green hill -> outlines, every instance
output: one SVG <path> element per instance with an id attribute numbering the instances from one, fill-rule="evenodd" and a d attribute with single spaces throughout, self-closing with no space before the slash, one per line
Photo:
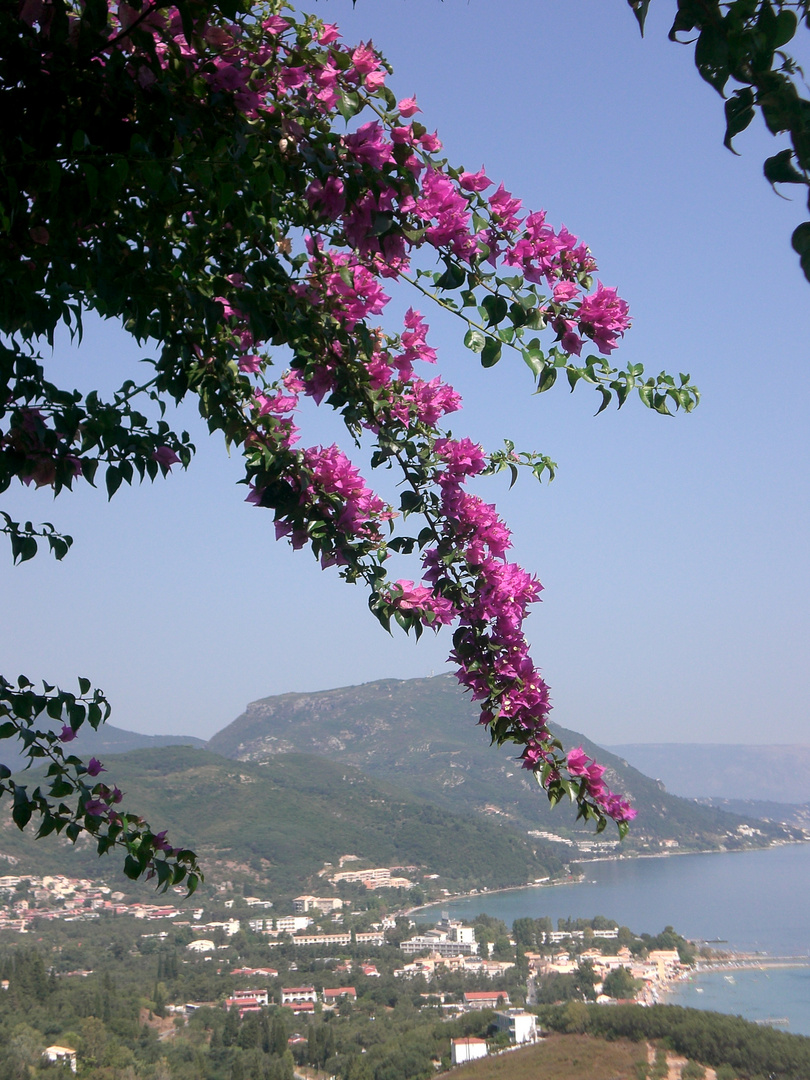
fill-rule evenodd
<path id="1" fill-rule="evenodd" d="M 506 887 L 561 872 L 562 861 L 546 849 L 493 822 L 471 820 L 392 789 L 349 766 L 310 755 L 292 754 L 276 757 L 265 766 L 237 763 L 208 752 L 183 746 L 137 751 L 105 759 L 110 776 L 126 794 L 125 803 L 168 831 L 172 842 L 193 847 L 206 865 L 211 884 L 226 879 L 263 884 L 277 897 L 325 886 L 317 875 L 327 861 L 337 866 L 340 855 L 353 854 L 374 865 L 418 866 L 415 882 L 426 872 L 440 876 L 431 886 L 454 891 L 472 887 Z M 52 838 L 35 842 L 6 820 L 0 832 L 0 856 L 17 858 L 28 871 L 104 874 L 111 883 L 113 863 L 97 863 L 88 847 L 71 848 Z"/>
<path id="2" fill-rule="evenodd" d="M 189 746 L 201 748 L 206 745 L 205 740 L 191 736 L 147 735 L 105 724 L 95 730 L 88 724 L 84 724 L 70 749 L 85 761 L 94 756 L 102 758 L 110 754 L 121 754 L 140 749 L 151 749 L 167 746 Z M 19 751 L 20 744 L 11 738 L 0 743 L 0 762 L 15 772 L 23 769 L 28 761 Z M 50 721 L 45 716 L 38 721 L 38 727 L 59 731 L 63 721 Z"/>
<path id="3" fill-rule="evenodd" d="M 505 822 L 522 832 L 548 830 L 570 836 L 580 834 L 572 807 L 563 804 L 552 812 L 535 782 L 504 749 L 491 748 L 485 731 L 477 725 L 477 710 L 450 674 L 427 679 L 382 681 L 310 694 L 289 694 L 258 700 L 207 744 L 210 749 L 225 756 L 267 765 L 280 753 L 299 752 L 314 753 L 356 766 L 368 775 L 396 784 L 419 798 L 456 811 Z M 681 848 L 699 849 L 744 846 L 790 835 L 777 824 L 745 819 L 755 832 L 743 839 L 739 831 L 741 818 L 668 794 L 663 786 L 576 732 L 553 727 L 567 747 L 580 746 L 606 766 L 609 785 L 631 799 L 640 813 L 624 846 L 639 849 L 659 847 L 664 840 L 676 840 Z"/>

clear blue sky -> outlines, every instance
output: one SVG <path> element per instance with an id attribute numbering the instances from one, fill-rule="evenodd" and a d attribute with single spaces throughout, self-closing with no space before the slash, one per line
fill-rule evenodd
<path id="1" fill-rule="evenodd" d="M 464 394 L 466 407 L 452 427 L 495 448 L 503 437 L 550 454 L 561 467 L 552 487 L 492 482 L 486 490 L 515 529 L 516 556 L 540 576 L 546 592 L 527 625 L 537 659 L 554 691 L 555 719 L 600 741 L 810 742 L 808 503 L 808 287 L 788 243 L 802 206 L 776 198 L 761 175 L 762 157 L 779 149 L 758 121 L 738 142 L 739 159 L 722 148 L 722 102 L 696 74 L 689 51 L 665 40 L 673 3 L 654 2 L 643 42 L 624 0 L 362 0 L 319 0 L 316 10 L 342 26 L 347 41 L 372 38 L 396 67 L 392 85 L 399 97 L 416 93 L 428 127 L 438 129 L 452 160 L 488 174 L 588 242 L 600 265 L 599 277 L 628 298 L 636 322 L 617 357 L 659 370 L 689 371 L 704 393 L 697 413 L 668 420 L 649 413 L 636 401 L 593 418 L 598 401 L 585 389 L 533 397 L 529 373 L 511 359 L 485 373 L 461 346 L 459 330 L 425 309 L 446 375 Z M 238 465 L 197 426 L 198 454 L 189 472 L 106 499 L 90 489 L 53 501 L 46 491 L 14 491 L 2 504 L 10 513 L 53 522 L 75 536 L 75 548 L 61 565 L 44 556 L 18 569 L 1 560 L 3 672 L 63 682 L 84 673 L 109 693 L 118 727 L 209 736 L 259 696 L 443 671 L 450 638 L 388 638 L 368 614 L 364 594 L 274 540 L 270 515 L 244 505 Z M 141 352 L 113 328 L 92 327 L 79 354 L 62 345 L 54 355 L 54 374 L 72 384 L 112 386 L 130 375 Z M 332 441 L 334 426 L 314 418 L 307 442 Z"/>

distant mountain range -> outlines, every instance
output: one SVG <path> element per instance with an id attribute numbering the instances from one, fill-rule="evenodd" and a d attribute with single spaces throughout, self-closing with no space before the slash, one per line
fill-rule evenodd
<path id="1" fill-rule="evenodd" d="M 202 749 L 206 744 L 205 740 L 190 736 L 146 735 L 118 728 L 109 724 L 102 725 L 96 732 L 87 723 L 81 728 L 77 737 L 71 744 L 71 750 L 86 761 L 92 756 L 101 757 L 111 754 L 122 754 L 133 750 L 174 746 L 194 746 Z M 15 741 L 0 742 L 0 761 L 15 773 L 24 768 L 28 760 L 19 753 Z M 53 726 L 54 731 L 62 727 L 60 723 Z M 47 723 L 43 722 L 40 726 L 47 727 Z"/>
<path id="2" fill-rule="evenodd" d="M 810 745 L 733 745 L 711 744 L 634 743 L 607 747 L 612 751 L 649 776 L 660 779 L 669 791 L 684 797 L 705 799 L 756 800 L 793 804 L 810 803 Z"/>
<path id="3" fill-rule="evenodd" d="M 424 800 L 458 812 L 501 821 L 520 831 L 552 831 L 571 838 L 589 831 L 576 822 L 574 808 L 563 803 L 552 811 L 535 781 L 505 749 L 491 748 L 485 731 L 477 723 L 477 710 L 450 674 L 427 679 L 389 680 L 309 694 L 287 694 L 252 702 L 243 714 L 211 739 L 208 748 L 223 756 L 265 765 L 281 754 L 292 752 L 315 754 L 355 766 L 370 776 L 394 784 Z M 738 844 L 740 821 L 725 812 L 668 794 L 662 785 L 576 732 L 555 726 L 553 730 L 567 747 L 580 746 L 607 767 L 606 782 L 631 800 L 640 813 L 625 844 L 630 849 L 656 847 L 666 840 L 694 850 Z M 777 825 L 763 825 L 752 818 L 764 841 L 783 835 Z"/>
<path id="4" fill-rule="evenodd" d="M 799 804 L 791 804 L 762 800 L 715 798 L 697 800 L 702 804 L 750 818 L 774 822 L 792 828 L 800 829 L 810 835 L 810 802 Z"/>
<path id="5" fill-rule="evenodd" d="M 440 876 L 441 886 L 452 890 L 503 887 L 557 874 L 581 852 L 562 841 L 616 841 L 615 829 L 595 838 L 592 828 L 576 822 L 574 807 L 565 803 L 552 810 L 533 778 L 506 749 L 491 748 L 485 730 L 477 725 L 477 710 L 450 675 L 425 679 L 389 680 L 309 694 L 288 694 L 255 701 L 202 749 L 202 740 L 175 736 L 145 736 L 110 727 L 81 733 L 76 745 L 79 754 L 102 756 L 111 777 L 126 793 L 126 804 L 169 831 L 176 842 L 194 848 L 220 879 L 265 882 L 283 895 L 317 887 L 317 871 L 343 854 L 355 854 L 382 865 L 413 865 Z M 565 747 L 579 746 L 607 767 L 606 782 L 634 803 L 639 814 L 622 849 L 628 851 L 732 849 L 803 837 L 809 822 L 806 809 L 791 816 L 780 804 L 681 798 L 631 764 L 640 762 L 645 747 L 623 747 L 626 758 L 597 746 L 578 733 L 554 726 Z M 49 869 L 99 874 L 91 846 L 68 848 L 57 842 L 33 842 L 7 822 L 0 824 L 0 857 L 20 858 L 30 872 Z M 668 747 L 666 783 L 680 758 L 700 758 L 700 747 Z M 722 763 L 733 759 L 714 752 L 707 759 Z M 35 783 L 31 772 L 21 782 Z"/>

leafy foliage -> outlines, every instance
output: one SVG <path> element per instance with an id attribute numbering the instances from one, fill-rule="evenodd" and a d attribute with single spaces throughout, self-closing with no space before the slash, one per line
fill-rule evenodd
<path id="1" fill-rule="evenodd" d="M 89 680 L 80 678 L 80 697 L 45 683 L 43 694 L 36 693 L 32 683 L 21 676 L 14 687 L 0 676 L 0 739 L 17 738 L 22 745 L 28 766 L 46 765 L 45 777 L 34 774 L 38 783 L 32 792 L 6 765 L 0 765 L 0 792 L 10 797 L 13 823 L 22 831 L 34 817 L 38 821 L 37 838 L 61 833 L 74 843 L 83 832 L 95 838 L 98 855 L 119 847 L 124 853 L 124 874 L 135 879 L 148 874 L 163 891 L 184 881 L 191 893 L 202 876 L 193 852 L 170 847 L 165 832 L 155 834 L 140 816 L 120 810 L 122 792 L 96 779 L 104 769 L 94 757 L 87 764 L 64 750 L 85 723 L 95 730 L 109 716 L 110 707 L 100 690 L 92 692 Z M 33 726 L 43 714 L 53 721 L 64 721 L 60 734 Z"/>
<path id="2" fill-rule="evenodd" d="M 711 1066 L 729 1066 L 744 1080 L 767 1076 L 777 1080 L 787 1080 L 807 1074 L 810 1064 L 810 1038 L 776 1031 L 772 1028 L 755 1024 L 734 1016 L 688 1009 L 673 1005 L 644 1007 L 632 1005 L 619 1005 L 611 1008 L 587 1007 L 584 1015 L 586 1032 L 600 1037 L 639 1040 L 665 1039 L 671 1048 L 697 1062 Z M 547 1025 L 565 1031 L 565 1009 L 544 1008 L 540 1016 Z"/>
<path id="3" fill-rule="evenodd" d="M 764 164 L 764 175 L 771 184 L 792 184 L 808 188 L 808 205 L 810 209 L 810 101 L 802 68 L 794 57 L 785 50 L 802 26 L 807 30 L 810 11 L 808 0 L 679 0 L 669 38 L 695 45 L 695 63 L 700 74 L 725 100 L 726 127 L 724 145 L 733 151 L 733 139 L 750 125 L 758 111 L 772 135 L 789 134 L 790 145 L 769 157 Z M 804 221 L 793 231 L 792 244 L 807 279 L 810 280 L 810 221 Z M 650 0 L 628 0 L 643 33 Z"/>
<path id="4" fill-rule="evenodd" d="M 599 394 L 599 411 L 637 391 L 642 404 L 662 414 L 694 408 L 699 397 L 687 374 L 647 376 L 637 364 L 620 371 L 609 359 L 630 324 L 628 306 L 615 289 L 594 281 L 596 262 L 588 247 L 563 227 L 555 231 L 542 211 L 524 214 L 521 202 L 482 171 L 472 174 L 440 157 L 441 141 L 416 119 L 416 99 L 397 101 L 385 84 L 390 67 L 369 45 L 346 47 L 335 26 L 291 13 L 280 0 L 255 5 L 245 0 L 133 0 L 132 5 L 68 0 L 27 0 L 0 8 L 0 92 L 3 97 L 0 205 L 0 493 L 14 481 L 59 492 L 102 481 L 110 499 L 123 484 L 165 476 L 175 463 L 187 468 L 195 451 L 186 432 L 174 432 L 164 418 L 167 406 L 194 394 L 207 426 L 243 455 L 249 502 L 272 511 L 276 534 L 368 589 L 370 610 L 387 630 L 394 623 L 413 634 L 455 623 L 452 654 L 460 679 L 478 701 L 493 743 L 512 742 L 553 804 L 568 795 L 600 831 L 612 817 L 623 834 L 634 812 L 602 779 L 604 768 L 577 751 L 568 754 L 548 729 L 549 690 L 530 658 L 522 626 L 540 583 L 506 557 L 510 533 L 493 508 L 465 490 L 471 477 L 524 467 L 538 478 L 554 470 L 545 455 L 506 448 L 491 455 L 439 426 L 461 403 L 452 386 L 416 375 L 415 364 L 436 361 L 422 314 L 409 308 L 401 329 L 379 327 L 388 280 L 399 280 L 461 320 L 466 346 L 489 368 L 509 352 L 522 358 L 542 392 L 563 372 L 570 387 L 590 384 Z M 125 380 L 109 400 L 58 386 L 47 378 L 41 352 L 62 322 L 77 340 L 87 310 L 120 323 L 139 343 L 157 344 L 146 381 Z M 338 446 L 299 448 L 295 419 L 302 395 L 339 412 L 352 442 L 365 445 L 374 468 L 398 468 L 404 481 L 399 507 L 387 505 Z M 49 526 L 21 525 L 3 517 L 16 562 L 33 557 L 39 536 L 61 559 L 70 544 Z M 390 553 L 418 555 L 422 584 L 387 578 Z M 270 369 L 283 357 L 291 366 L 280 377 Z"/>

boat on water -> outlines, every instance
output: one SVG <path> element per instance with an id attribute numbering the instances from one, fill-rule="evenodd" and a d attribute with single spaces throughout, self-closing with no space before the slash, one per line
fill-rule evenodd
<path id="1" fill-rule="evenodd" d="M 731 984 L 736 984 L 736 981 L 733 975 L 728 975 L 724 976 L 725 981 L 726 981 Z"/>

